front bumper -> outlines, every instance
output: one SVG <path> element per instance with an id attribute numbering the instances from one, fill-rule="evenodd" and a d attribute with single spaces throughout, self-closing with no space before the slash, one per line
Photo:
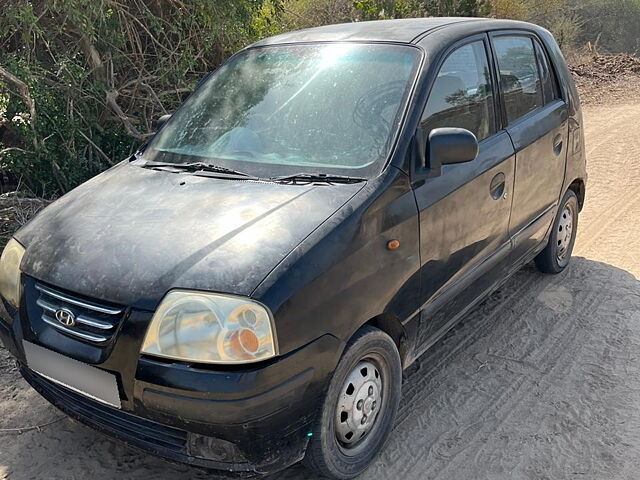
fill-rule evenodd
<path id="1" fill-rule="evenodd" d="M 48 335 L 37 339 L 30 330 L 24 306 L 11 324 L 0 318 L 0 338 L 10 352 L 17 357 L 21 374 L 41 395 L 70 416 L 106 434 L 145 451 L 170 460 L 231 472 L 273 473 L 299 461 L 304 455 L 312 422 L 320 404 L 326 383 L 337 362 L 342 345 L 336 338 L 326 335 L 292 353 L 260 364 L 216 370 L 206 367 L 163 361 L 146 357 L 138 358 L 139 349 L 132 340 L 131 334 L 139 329 L 143 314 L 131 315 L 125 323 L 108 358 L 94 366 L 114 374 L 118 379 L 122 404 L 121 410 L 104 405 L 50 381 L 27 367 L 22 346 L 23 339 L 73 357 L 73 352 L 61 350 L 57 345 L 68 345 L 68 341 L 47 343 L 38 340 L 55 338 Z"/>

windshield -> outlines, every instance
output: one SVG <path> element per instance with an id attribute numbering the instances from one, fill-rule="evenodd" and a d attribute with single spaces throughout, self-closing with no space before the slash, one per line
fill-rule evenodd
<path id="1" fill-rule="evenodd" d="M 210 77 L 178 110 L 152 140 L 143 155 L 147 160 L 177 163 L 203 161 L 262 176 L 304 172 L 339 173 L 347 175 L 365 172 L 367 167 L 387 157 L 419 62 L 419 50 L 410 47 L 378 44 L 329 43 L 323 44 L 284 46 L 250 49 L 235 56 Z"/>

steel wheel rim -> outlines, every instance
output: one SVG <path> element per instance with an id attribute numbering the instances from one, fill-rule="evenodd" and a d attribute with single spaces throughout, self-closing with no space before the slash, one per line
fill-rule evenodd
<path id="1" fill-rule="evenodd" d="M 372 434 L 380 425 L 382 416 L 381 412 L 386 409 L 387 398 L 386 391 L 388 382 L 385 378 L 387 371 L 381 358 L 372 355 L 361 360 L 355 365 L 347 376 L 341 388 L 334 415 L 334 424 L 335 440 L 342 453 L 348 456 L 354 456 L 366 449 L 370 439 L 376 438 Z"/>
<path id="2" fill-rule="evenodd" d="M 567 257 L 571 246 L 574 229 L 574 218 L 572 206 L 570 204 L 566 204 L 563 209 L 558 223 L 556 235 L 557 241 L 557 257 L 559 261 L 564 261 Z"/>

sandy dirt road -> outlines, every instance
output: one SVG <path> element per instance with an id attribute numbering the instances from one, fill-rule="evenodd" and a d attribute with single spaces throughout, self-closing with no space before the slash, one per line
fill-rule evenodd
<path id="1" fill-rule="evenodd" d="M 381 458 L 361 477 L 368 479 L 636 479 L 640 477 L 640 230 L 640 105 L 624 105 L 611 107 L 591 107 L 585 110 L 589 181 L 586 206 L 580 217 L 578 238 L 571 267 L 559 276 L 543 276 L 529 266 L 522 270 L 478 308 L 406 372 L 401 409 L 394 433 Z M 0 479 L 169 479 L 173 480 L 215 478 L 212 474 L 184 466 L 175 466 L 132 450 L 66 418 L 37 395 L 21 380 L 5 350 L 0 352 Z M 272 477 L 282 479 L 315 478 L 298 466 Z M 21 433 L 5 429 L 49 424 Z"/>

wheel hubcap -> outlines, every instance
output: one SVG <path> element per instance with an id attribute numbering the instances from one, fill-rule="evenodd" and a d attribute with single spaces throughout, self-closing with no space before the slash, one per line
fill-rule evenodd
<path id="1" fill-rule="evenodd" d="M 564 206 L 557 229 L 557 253 L 558 259 L 563 260 L 566 256 L 571 243 L 573 234 L 573 213 L 571 208 L 568 204 Z"/>
<path id="2" fill-rule="evenodd" d="M 382 399 L 383 380 L 380 371 L 373 362 L 365 360 L 358 363 L 347 377 L 341 390 L 341 394 L 336 408 L 335 425 L 336 439 L 345 448 L 353 448 L 371 431 L 377 419 Z"/>

